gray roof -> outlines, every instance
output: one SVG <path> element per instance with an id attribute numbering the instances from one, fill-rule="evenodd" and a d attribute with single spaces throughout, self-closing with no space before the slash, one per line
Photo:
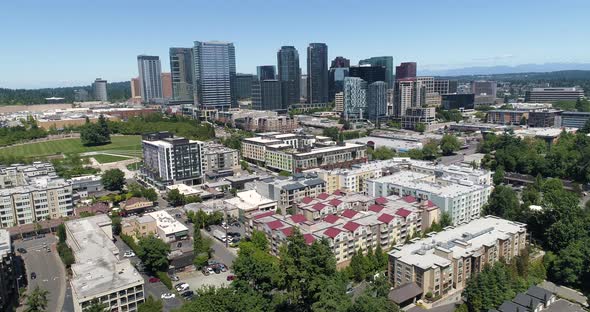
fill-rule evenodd
<path id="1" fill-rule="evenodd" d="M 536 298 L 542 301 L 543 302 L 545 302 L 554 295 L 553 293 L 543 288 L 534 285 L 530 287 L 529 288 L 526 293 L 528 295 Z"/>
<path id="2" fill-rule="evenodd" d="M 533 310 L 540 305 L 543 305 L 539 299 L 526 294 L 520 293 L 513 299 L 513 302 L 524 307 L 525 307 L 529 308 Z"/>
<path id="3" fill-rule="evenodd" d="M 581 306 L 575 303 L 573 303 L 563 299 L 559 299 L 552 304 L 544 310 L 542 311 L 545 312 L 587 312 Z"/>
<path id="4" fill-rule="evenodd" d="M 389 292 L 388 298 L 392 301 L 398 304 L 402 303 L 410 299 L 418 296 L 423 293 L 422 289 L 415 283 L 408 283 L 397 288 Z"/>
<path id="5" fill-rule="evenodd" d="M 527 312 L 527 309 L 514 303 L 510 301 L 504 301 L 504 304 L 503 302 L 498 309 L 500 312 Z"/>
<path id="6" fill-rule="evenodd" d="M 282 188 L 285 190 L 289 191 L 290 190 L 295 190 L 299 189 L 304 188 L 304 185 L 303 185 L 299 183 L 291 183 L 293 184 L 288 184 L 283 186 Z"/>
<path id="7" fill-rule="evenodd" d="M 325 183 L 325 181 L 319 178 L 314 178 L 316 179 L 312 179 L 302 182 L 305 184 L 309 186 L 317 185 Z"/>

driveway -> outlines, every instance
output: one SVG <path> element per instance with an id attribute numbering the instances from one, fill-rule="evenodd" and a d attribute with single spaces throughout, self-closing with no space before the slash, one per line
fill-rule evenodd
<path id="1" fill-rule="evenodd" d="M 228 271 L 217 274 L 212 274 L 205 276 L 201 271 L 183 272 L 179 272 L 177 275 L 182 282 L 186 282 L 190 285 L 190 289 L 194 291 L 198 290 L 202 288 L 211 286 L 218 287 L 228 286 L 231 282 L 227 281 L 227 276 L 234 274 Z"/>
<path id="2" fill-rule="evenodd" d="M 15 242 L 15 248 L 25 248 L 28 252 L 21 255 L 25 264 L 27 278 L 29 279 L 28 294 L 37 286 L 48 291 L 49 291 L 48 300 L 48 311 L 62 311 L 65 296 L 66 282 L 65 269 L 57 252 L 56 248 L 57 238 L 49 233 L 43 238 L 26 241 L 19 240 Z M 44 243 L 52 249 L 49 254 L 43 246 Z M 31 272 L 36 272 L 36 279 L 30 279 Z"/>

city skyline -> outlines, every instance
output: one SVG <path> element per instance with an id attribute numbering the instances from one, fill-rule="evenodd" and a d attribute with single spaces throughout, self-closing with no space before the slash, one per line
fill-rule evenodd
<path id="1" fill-rule="evenodd" d="M 9 44 L 2 47 L 0 87 L 23 88 L 88 85 L 98 76 L 110 81 L 125 81 L 136 75 L 135 56 L 142 54 L 159 56 L 162 61 L 162 72 L 170 72 L 168 48 L 188 46 L 195 40 L 209 41 L 214 40 L 233 42 L 236 48 L 236 64 L 238 73 L 255 73 L 257 65 L 276 64 L 276 52 L 282 45 L 292 45 L 299 51 L 301 60 L 307 59 L 306 48 L 311 42 L 323 42 L 328 45 L 329 61 L 340 55 L 350 59 L 352 64 L 357 64 L 359 60 L 377 56 L 393 56 L 394 65 L 407 61 L 417 61 L 420 71 L 450 69 L 460 67 L 556 63 L 590 63 L 587 44 L 574 38 L 584 38 L 584 12 L 588 12 L 590 5 L 583 1 L 571 1 L 539 5 L 534 1 L 479 3 L 460 1 L 451 6 L 446 3 L 433 2 L 427 6 L 412 3 L 375 1 L 372 5 L 382 7 L 376 11 L 355 10 L 357 3 L 347 2 L 341 4 L 356 12 L 359 23 L 341 24 L 335 27 L 339 17 L 327 14 L 336 2 L 314 3 L 313 10 L 304 10 L 311 4 L 306 1 L 294 3 L 244 3 L 229 1 L 222 3 L 176 3 L 161 5 L 132 1 L 123 3 L 108 1 L 104 3 L 82 5 L 71 0 L 47 3 L 39 2 L 33 10 L 22 3 L 7 3 L 0 20 L 1 29 L 12 29 L 3 36 Z M 281 23 L 294 25 L 279 31 L 259 26 L 263 21 L 251 20 L 246 24 L 247 17 L 261 10 L 270 15 L 278 14 L 281 8 L 299 13 L 281 16 Z M 398 31 L 396 25 L 420 22 L 411 32 Z M 213 29 L 206 26 L 217 20 L 223 21 L 228 26 Z M 196 22 L 191 13 L 196 11 L 206 11 L 212 13 L 201 16 Z M 551 38 L 551 44 L 538 49 L 538 42 Z M 44 58 L 38 58 L 39 46 L 45 47 Z M 480 16 L 484 14 L 490 18 L 490 22 L 482 24 Z M 165 11 L 175 11 L 174 19 L 166 17 Z M 318 20 L 319 24 L 305 24 L 304 20 Z M 559 26 L 566 22 L 568 26 L 566 32 Z M 306 74 L 306 66 L 302 64 L 302 74 Z M 417 14 L 394 14 L 403 11 Z M 155 19 L 159 21 L 156 28 L 152 24 Z"/>

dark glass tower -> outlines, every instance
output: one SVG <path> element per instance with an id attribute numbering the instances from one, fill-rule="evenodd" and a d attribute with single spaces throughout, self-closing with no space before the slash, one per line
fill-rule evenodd
<path id="1" fill-rule="evenodd" d="M 385 81 L 389 89 L 392 89 L 394 84 L 393 75 L 394 68 L 393 61 L 393 56 L 379 56 L 377 57 L 373 57 L 359 61 L 359 65 L 363 65 L 380 66 L 386 69 L 385 77 Z"/>
<path id="2" fill-rule="evenodd" d="M 257 66 L 257 78 L 259 81 L 270 80 L 276 79 L 276 75 L 275 66 L 273 65 L 263 65 L 261 66 Z"/>
<path id="3" fill-rule="evenodd" d="M 237 106 L 236 81 L 235 49 L 233 43 L 213 41 L 209 42 L 203 42 L 195 41 L 193 50 L 194 64 L 194 82 L 193 86 L 197 99 L 198 104 L 201 108 L 224 110 Z"/>
<path id="4" fill-rule="evenodd" d="M 192 48 L 170 48 L 169 50 L 171 73 L 173 96 L 173 100 L 193 100 L 193 72 L 194 74 L 193 64 L 194 60 Z"/>
<path id="5" fill-rule="evenodd" d="M 414 78 L 416 77 L 417 67 L 417 63 L 415 62 L 404 62 L 397 66 L 396 67 L 396 75 L 395 79 L 397 80 L 399 79 Z"/>
<path id="6" fill-rule="evenodd" d="M 300 97 L 300 72 L 298 51 L 292 46 L 282 46 L 280 50 L 277 53 L 278 75 L 278 79 L 280 82 L 281 86 L 282 108 L 288 108 L 291 104 L 295 104 L 299 103 Z"/>
<path id="7" fill-rule="evenodd" d="M 379 66 L 353 66 L 349 68 L 349 77 L 357 77 L 362 79 L 368 83 L 366 84 L 370 84 L 378 81 L 386 81 L 386 68 Z"/>
<path id="8" fill-rule="evenodd" d="M 328 81 L 328 48 L 326 44 L 322 43 L 310 43 L 307 50 L 308 96 L 307 103 L 328 103 L 328 88 L 329 90 Z"/>
<path id="9" fill-rule="evenodd" d="M 339 56 L 332 60 L 330 68 L 346 68 L 350 67 L 350 60 L 344 57 L 340 56 Z"/>

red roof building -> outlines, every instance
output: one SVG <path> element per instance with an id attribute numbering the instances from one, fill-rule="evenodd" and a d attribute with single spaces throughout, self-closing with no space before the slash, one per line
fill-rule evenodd
<path id="1" fill-rule="evenodd" d="M 386 224 L 389 224 L 395 217 L 391 215 L 385 213 L 378 217 L 378 220 Z"/>
<path id="2" fill-rule="evenodd" d="M 402 199 L 408 203 L 411 203 L 416 202 L 416 198 L 414 196 L 408 195 L 406 197 L 405 195 Z"/>
<path id="3" fill-rule="evenodd" d="M 268 211 L 261 213 L 254 216 L 251 218 L 254 220 L 260 219 L 266 217 L 271 216 L 275 214 L 275 211 Z"/>
<path id="4" fill-rule="evenodd" d="M 327 216 L 323 219 L 326 222 L 333 224 L 339 220 L 339 217 L 335 215 L 331 214 Z"/>
<path id="5" fill-rule="evenodd" d="M 283 223 L 279 220 L 275 220 L 275 221 L 270 222 L 266 224 L 270 229 L 271 230 L 275 230 L 279 228 L 283 227 Z"/>
<path id="6" fill-rule="evenodd" d="M 308 204 L 312 202 L 313 200 L 313 198 L 308 197 L 304 197 L 302 200 L 303 203 Z"/>
<path id="7" fill-rule="evenodd" d="M 404 218 L 405 218 L 411 214 L 412 212 L 406 209 L 402 208 L 400 208 L 400 209 L 396 211 L 396 215 L 400 216 Z"/>
<path id="8" fill-rule="evenodd" d="M 322 209 L 326 207 L 326 205 L 322 203 L 317 203 L 313 205 L 312 208 L 317 211 L 321 211 Z"/>
<path id="9" fill-rule="evenodd" d="M 311 234 L 304 234 L 303 236 L 305 240 L 306 244 L 311 245 L 315 241 L 315 237 Z"/>
<path id="10" fill-rule="evenodd" d="M 384 207 L 380 205 L 374 204 L 370 206 L 369 206 L 368 210 L 372 211 L 377 213 L 384 209 Z"/>
<path id="11" fill-rule="evenodd" d="M 329 201 L 329 204 L 335 207 L 336 207 L 342 203 L 342 201 L 338 199 L 333 199 Z"/>
<path id="12" fill-rule="evenodd" d="M 375 203 L 378 204 L 383 205 L 387 203 L 389 201 L 384 197 L 380 197 L 375 199 Z"/>
<path id="13" fill-rule="evenodd" d="M 334 191 L 333 194 L 334 195 L 340 196 L 345 194 L 344 193 L 338 189 L 339 190 Z"/>
<path id="14" fill-rule="evenodd" d="M 355 211 L 351 209 L 347 209 L 345 210 L 340 214 L 343 216 L 350 219 L 351 218 L 353 218 L 358 212 Z"/>
<path id="15" fill-rule="evenodd" d="M 298 215 L 293 215 L 291 218 L 291 220 L 295 223 L 300 224 L 298 223 L 306 222 L 307 220 L 304 215 L 300 214 L 296 214 Z"/>
<path id="16" fill-rule="evenodd" d="M 318 195 L 317 198 L 324 200 L 326 200 L 330 195 L 326 193 L 322 193 Z"/>
<path id="17" fill-rule="evenodd" d="M 360 227 L 360 224 L 357 223 L 352 221 L 348 221 L 343 227 L 347 230 L 351 232 L 353 232 Z"/>
<path id="18" fill-rule="evenodd" d="M 342 231 L 336 228 L 332 227 L 325 230 L 323 234 L 333 239 L 339 234 L 342 232 Z"/>
<path id="19" fill-rule="evenodd" d="M 281 231 L 284 235 L 288 237 L 292 235 L 293 233 L 293 227 L 289 227 L 287 228 L 281 229 Z"/>

